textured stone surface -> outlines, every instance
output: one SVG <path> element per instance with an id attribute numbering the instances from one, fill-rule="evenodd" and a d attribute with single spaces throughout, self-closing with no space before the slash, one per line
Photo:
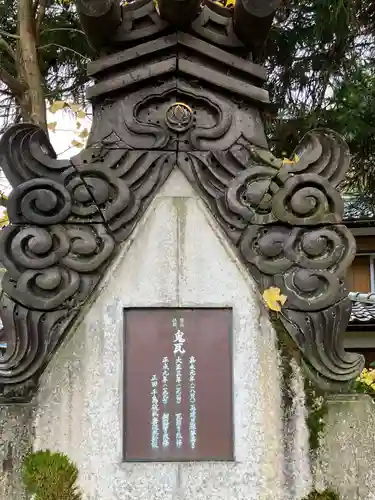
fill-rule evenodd
<path id="1" fill-rule="evenodd" d="M 282 420 L 275 334 L 268 321 L 254 284 L 182 174 L 175 171 L 149 209 L 137 229 L 133 239 L 120 248 L 118 258 L 103 280 L 95 302 L 86 307 L 70 337 L 59 350 L 42 378 L 36 415 L 36 448 L 49 448 L 66 452 L 78 464 L 81 484 L 90 500 L 187 499 L 220 499 L 273 500 L 284 499 Z M 233 306 L 234 365 L 235 463 L 161 464 L 121 464 L 122 308 L 128 306 L 200 306 Z"/>
<path id="2" fill-rule="evenodd" d="M 312 480 L 311 467 L 309 453 L 309 432 L 306 421 L 307 413 L 303 373 L 296 361 L 292 358 L 283 361 L 289 364 L 288 369 L 290 374 L 287 381 L 288 386 L 283 388 L 288 394 L 287 401 L 284 400 L 284 444 L 285 484 L 286 494 L 285 498 L 288 500 L 299 500 L 308 495 L 312 488 Z"/>
<path id="3" fill-rule="evenodd" d="M 328 405 L 328 414 L 325 418 L 326 422 L 326 429 L 319 453 L 315 474 L 316 488 L 333 487 L 340 493 L 340 500 L 375 500 L 375 462 L 374 445 L 375 409 L 373 400 L 368 395 L 340 395 L 330 398 Z"/>
<path id="4" fill-rule="evenodd" d="M 26 497 L 23 487 L 21 477 L 21 467 L 24 456 L 30 451 L 32 436 L 32 407 L 29 405 L 11 405 L 9 406 L 0 406 L 0 500 L 24 500 Z"/>

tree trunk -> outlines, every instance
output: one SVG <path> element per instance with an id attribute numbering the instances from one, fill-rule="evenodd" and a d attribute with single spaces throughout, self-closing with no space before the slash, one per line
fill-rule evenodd
<path id="1" fill-rule="evenodd" d="M 45 96 L 44 98 L 43 82 L 39 67 L 36 40 L 36 31 L 32 0 L 18 0 L 18 19 L 20 69 L 22 73 L 22 78 L 27 85 L 27 89 L 23 105 L 21 104 L 22 111 L 26 112 L 26 108 L 30 110 L 30 118 L 32 122 L 40 126 L 47 132 Z"/>

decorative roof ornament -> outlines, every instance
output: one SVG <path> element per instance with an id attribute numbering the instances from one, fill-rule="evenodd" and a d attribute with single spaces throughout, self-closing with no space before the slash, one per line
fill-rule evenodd
<path id="1" fill-rule="evenodd" d="M 158 5 L 159 15 L 152 0 L 138 0 L 123 6 L 116 0 L 77 0 L 77 7 L 88 39 L 102 54 L 88 66 L 88 72 L 95 82 L 87 91 L 93 105 L 93 124 L 86 149 L 69 160 L 58 160 L 45 133 L 35 125 L 21 124 L 11 127 L 0 140 L 0 163 L 14 190 L 9 197 L 8 210 L 11 224 L 1 232 L 0 243 L 6 273 L 3 277 L 0 314 L 3 325 L 0 335 L 0 395 L 2 401 L 23 401 L 31 398 L 37 387 L 38 378 L 85 302 L 93 291 L 116 252 L 116 246 L 128 238 L 147 207 L 174 167 L 179 167 L 202 196 L 258 285 L 261 294 L 270 289 L 278 290 L 278 318 L 297 346 L 307 370 L 323 388 L 340 388 L 356 376 L 363 366 L 363 357 L 343 351 L 342 337 L 350 317 L 351 305 L 344 282 L 346 270 L 355 255 L 355 241 L 342 222 L 343 202 L 336 188 L 349 166 L 349 150 L 341 137 L 331 130 L 315 130 L 305 136 L 289 162 L 274 157 L 268 149 L 259 110 L 269 102 L 268 93 L 260 87 L 266 76 L 263 68 L 251 62 L 252 53 L 265 41 L 278 1 L 238 0 L 232 12 L 210 2 L 202 5 L 195 0 L 161 0 Z"/>

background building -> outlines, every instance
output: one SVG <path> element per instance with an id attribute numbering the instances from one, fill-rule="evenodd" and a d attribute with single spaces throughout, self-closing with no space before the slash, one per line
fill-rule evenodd
<path id="1" fill-rule="evenodd" d="M 353 301 L 352 313 L 346 336 L 346 347 L 350 350 L 360 352 L 365 356 L 367 365 L 375 361 L 375 200 L 368 196 L 351 196 L 345 198 L 345 222 L 355 236 L 357 247 L 357 254 L 347 275 L 350 297 Z"/>

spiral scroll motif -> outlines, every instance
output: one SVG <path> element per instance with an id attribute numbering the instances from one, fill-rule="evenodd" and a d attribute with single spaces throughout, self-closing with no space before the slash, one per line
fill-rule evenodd
<path id="1" fill-rule="evenodd" d="M 107 261 L 114 249 L 114 240 L 107 233 L 103 225 L 81 227 L 79 226 L 52 226 L 48 228 L 13 226 L 7 227 L 1 235 L 1 243 L 5 249 L 4 262 L 8 270 L 3 279 L 3 289 L 9 297 L 29 308 L 47 311 L 67 306 L 70 300 L 84 288 L 86 293 L 87 281 L 82 274 L 94 272 Z"/>
<path id="2" fill-rule="evenodd" d="M 258 224 L 274 222 L 278 219 L 272 212 L 272 202 L 274 194 L 278 191 L 279 187 L 276 178 L 277 170 L 273 168 L 259 165 L 255 165 L 238 174 L 231 182 L 228 187 L 226 194 L 227 205 L 232 213 L 240 215 L 244 220 Z"/>
<path id="3" fill-rule="evenodd" d="M 86 219 L 96 221 L 104 218 L 105 222 L 109 223 L 110 227 L 117 224 L 122 223 L 132 218 L 139 211 L 139 202 L 134 195 L 125 182 L 115 176 L 108 170 L 95 165 L 89 165 L 68 170 L 65 175 L 65 185 L 73 200 L 72 208 L 72 212 L 78 219 Z"/>
<path id="4" fill-rule="evenodd" d="M 26 181 L 37 178 L 50 179 L 58 181 L 61 175 L 70 164 L 70 160 L 57 160 L 55 152 L 51 144 L 45 131 L 35 124 L 27 123 L 22 123 L 10 127 L 2 136 L 0 142 L 0 162 L 2 169 L 13 188 Z"/>
<path id="5" fill-rule="evenodd" d="M 331 305 L 340 300 L 345 292 L 343 285 L 345 272 L 355 256 L 354 247 L 354 238 L 344 225 L 322 227 L 314 230 L 306 228 L 288 228 L 284 226 L 249 226 L 245 232 L 240 243 L 241 254 L 248 263 L 254 265 L 264 274 L 272 277 L 272 284 L 281 288 L 288 295 L 288 307 L 308 311 L 318 310 Z M 268 286 L 270 280 L 263 280 Z"/>
<path id="6" fill-rule="evenodd" d="M 68 269 L 61 268 L 56 266 L 40 270 L 29 270 L 22 273 L 17 282 L 13 282 L 7 274 L 4 276 L 2 285 L 5 293 L 26 307 L 44 311 L 48 311 L 63 307 L 67 300 L 72 298 L 79 288 L 80 282 L 79 274 Z"/>
<path id="7" fill-rule="evenodd" d="M 18 126 L 6 134 L 7 144 L 0 140 L 0 155 L 15 188 L 9 199 L 8 209 L 11 225 L 0 232 L 0 247 L 6 272 L 3 279 L 3 294 L 0 298 L 0 313 L 4 327 L 0 334 L 1 340 L 7 343 L 6 351 L 0 358 L 0 385 L 12 387 L 9 398 L 16 400 L 28 384 L 34 387 L 38 374 L 82 304 L 94 289 L 115 249 L 115 245 L 128 237 L 148 204 L 168 176 L 177 161 L 187 177 L 204 196 L 207 203 L 258 283 L 261 292 L 271 286 L 278 286 L 287 299 L 280 319 L 300 350 L 307 366 L 319 374 L 320 379 L 332 385 L 353 379 L 363 365 L 360 357 L 348 354 L 343 350 L 341 334 L 345 329 L 350 308 L 344 283 L 345 273 L 355 254 L 355 244 L 351 234 L 342 224 L 343 202 L 333 187 L 342 179 L 348 164 L 348 147 L 333 131 L 313 131 L 305 137 L 296 152 L 299 161 L 286 162 L 276 158 L 267 150 L 250 144 L 245 136 L 237 134 L 232 111 L 227 112 L 221 102 L 217 101 L 216 125 L 200 130 L 195 123 L 189 123 L 191 140 L 184 143 L 184 151 L 163 150 L 165 143 L 141 150 L 111 149 L 103 143 L 93 146 L 67 163 L 56 160 L 46 135 L 33 126 Z M 212 139 L 222 141 L 219 149 L 211 150 L 208 146 Z M 142 132 L 135 127 L 131 131 L 140 144 Z M 204 90 L 200 90 L 195 102 L 204 97 Z M 199 133 L 202 141 L 192 140 Z"/>
<path id="8" fill-rule="evenodd" d="M 287 298 L 281 316 L 285 327 L 296 343 L 306 362 L 306 366 L 312 366 L 324 386 L 335 387 L 343 382 L 351 380 L 359 371 L 364 362 L 361 356 L 348 354 L 343 349 L 341 336 L 346 327 L 347 320 L 331 320 L 330 314 L 344 317 L 351 302 L 346 301 L 345 274 L 355 255 L 355 242 L 351 233 L 342 225 L 343 203 L 339 194 L 333 187 L 342 179 L 348 166 L 348 148 L 344 141 L 331 131 L 323 130 L 310 132 L 296 151 L 296 159 L 289 161 L 277 159 L 269 151 L 250 144 L 244 147 L 243 139 L 234 144 L 228 153 L 193 153 L 182 158 L 180 165 L 188 177 L 204 195 L 211 209 L 238 250 L 262 292 L 270 287 L 278 287 Z M 304 335 L 306 321 L 311 327 L 311 335 Z"/>
<path id="9" fill-rule="evenodd" d="M 282 169 L 279 171 L 273 167 L 255 164 L 237 174 L 227 185 L 225 193 L 225 206 L 234 219 L 239 217 L 248 223 L 257 224 L 270 224 L 279 221 L 292 225 L 309 226 L 320 224 L 336 224 L 342 220 L 343 210 L 343 202 L 338 192 L 332 188 L 327 180 L 315 174 L 309 174 L 291 175 Z M 229 221 L 229 217 L 221 210 L 224 217 Z M 209 169 L 211 165 L 206 161 L 205 166 Z"/>
<path id="10" fill-rule="evenodd" d="M 46 179 L 35 179 L 23 183 L 13 190 L 9 197 L 7 207 L 10 220 L 14 223 L 26 223 L 42 225 L 48 225 L 60 223 L 67 219 L 71 211 L 71 199 L 68 191 L 58 183 L 52 180 Z"/>
<path id="11" fill-rule="evenodd" d="M 274 196 L 272 202 L 272 211 L 278 220 L 294 225 L 311 225 L 333 223 L 341 222 L 344 208 L 342 200 L 338 192 L 331 187 L 328 181 L 314 174 L 303 174 L 290 177 L 279 191 Z"/>
<path id="12" fill-rule="evenodd" d="M 109 150 L 100 146 L 89 148 L 69 161 L 53 160 L 54 153 L 45 134 L 33 125 L 13 127 L 6 135 L 8 142 L 0 141 L 0 154 L 8 174 L 13 173 L 12 182 L 16 186 L 9 199 L 8 210 L 11 224 L 0 232 L 1 261 L 6 269 L 2 282 L 3 293 L 0 297 L 0 312 L 3 328 L 0 332 L 0 340 L 8 346 L 0 352 L 0 400 L 22 401 L 29 398 L 28 391 L 35 390 L 38 377 L 47 359 L 60 341 L 66 329 L 98 282 L 115 249 L 115 241 L 120 242 L 127 237 L 159 187 L 173 169 L 172 152 L 152 151 L 128 151 L 123 149 Z"/>
<path id="13" fill-rule="evenodd" d="M 3 257 L 3 261 L 8 273 L 13 280 L 18 279 L 24 271 L 30 269 L 34 270 L 43 269 L 56 265 L 62 257 L 68 253 L 69 249 L 69 242 L 65 231 L 62 226 L 53 226 L 49 228 L 42 228 L 34 226 L 20 226 L 10 225 L 3 230 L 0 234 L 0 243 L 4 250 Z"/>
<path id="14" fill-rule="evenodd" d="M 293 155 L 300 159 L 298 162 L 284 165 L 283 169 L 284 173 L 294 174 L 297 173 L 313 173 L 329 181 L 331 186 L 336 187 L 343 179 L 350 163 L 350 153 L 349 148 L 344 140 L 339 134 L 332 130 L 322 128 L 313 130 L 306 134 L 296 149 Z"/>

